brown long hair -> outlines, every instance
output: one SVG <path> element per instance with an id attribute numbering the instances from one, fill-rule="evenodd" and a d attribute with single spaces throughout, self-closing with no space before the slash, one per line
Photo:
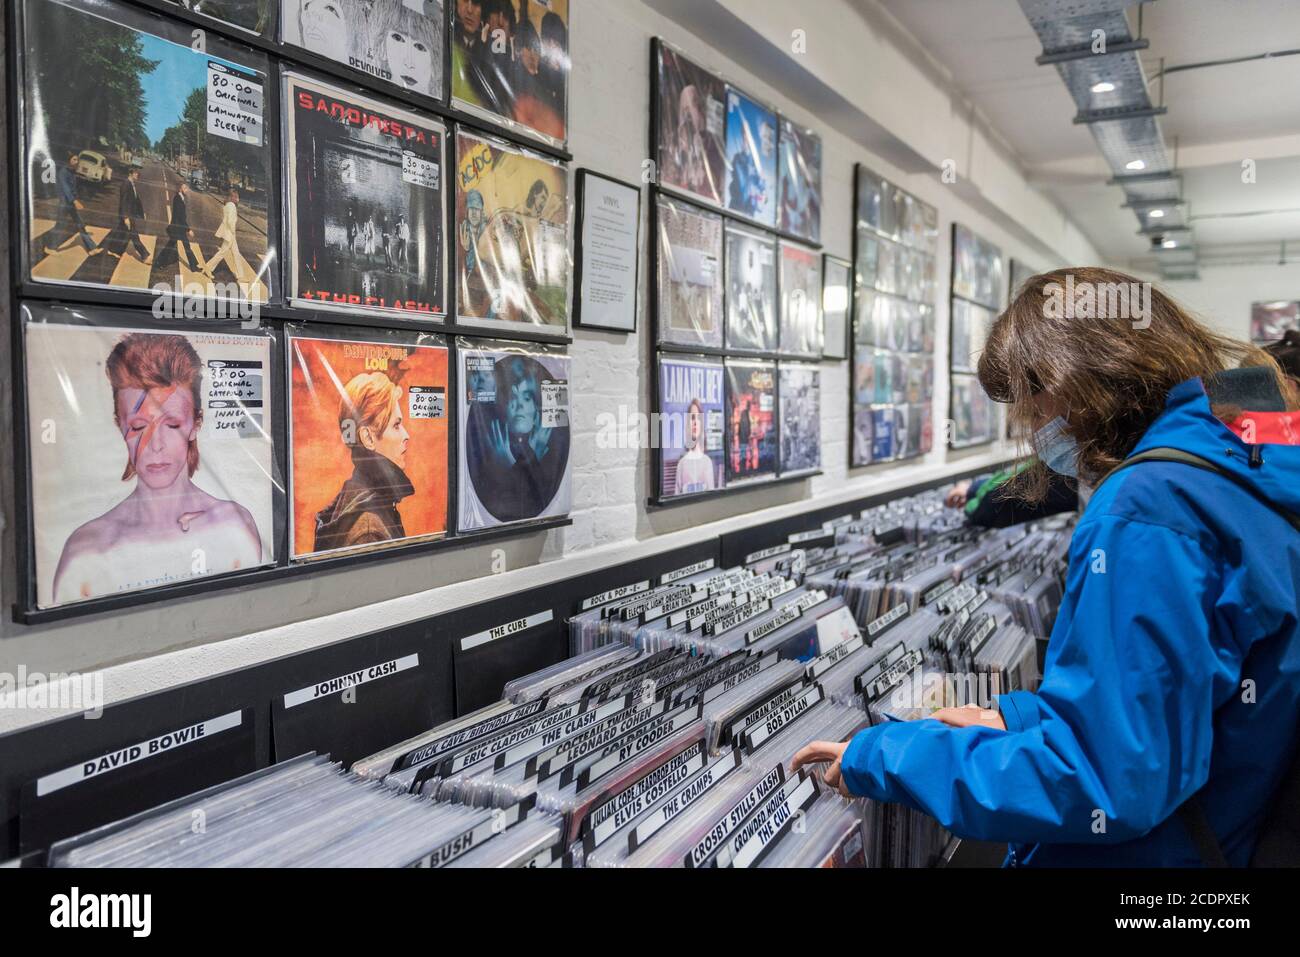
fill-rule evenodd
<path id="1" fill-rule="evenodd" d="M 1168 391 L 1188 379 L 1211 377 L 1237 365 L 1271 367 L 1289 409 L 1296 409 L 1298 395 L 1273 358 L 1257 347 L 1219 335 L 1204 326 L 1160 289 L 1150 286 L 1149 310 L 1145 308 L 1145 285 L 1132 276 L 1100 267 L 1077 267 L 1039 274 L 1024 283 L 1008 309 L 994 323 L 978 366 L 979 379 L 992 399 L 1008 404 L 1012 435 L 1027 443 L 1037 424 L 1036 399 L 1043 394 L 1059 402 L 1077 445 L 1080 475 L 1096 481 L 1123 461 L 1164 408 Z M 1019 475 L 1014 490 L 1031 501 L 1040 501 L 1047 491 L 1049 471 L 1041 463 Z M 1121 290 L 1138 295 L 1121 297 L 1110 293 Z"/>

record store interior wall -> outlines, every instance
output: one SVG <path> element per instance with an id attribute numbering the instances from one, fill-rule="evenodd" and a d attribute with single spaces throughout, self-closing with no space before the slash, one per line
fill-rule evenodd
<path id="1" fill-rule="evenodd" d="M 37 626 L 16 625 L 8 613 L 16 598 L 13 443 L 4 443 L 0 468 L 4 490 L 4 602 L 0 670 L 52 673 L 106 668 L 105 694 L 110 702 L 286 655 L 717 536 L 723 532 L 1001 462 L 1014 451 L 1002 443 L 958 454 L 947 450 L 937 427 L 933 453 L 909 463 L 848 470 L 849 361 L 822 364 L 823 475 L 664 509 L 646 507 L 653 493 L 649 450 L 599 448 L 597 426 L 600 412 L 646 413 L 653 374 L 652 322 L 643 307 L 649 278 L 643 255 L 640 285 L 643 304 L 635 335 L 573 329 L 573 525 L 453 550 L 329 571 Z M 861 162 L 939 209 L 939 222 L 935 423 L 947 420 L 947 288 L 952 222 L 961 222 L 1036 269 L 1100 258 L 1060 210 L 1031 187 L 966 104 L 953 96 L 942 69 L 869 0 L 572 0 L 570 148 L 573 167 L 643 183 L 649 121 L 651 39 L 659 36 L 824 138 L 822 239 L 825 253 L 851 260 L 854 166 Z M 55 715 L 0 709 L 0 732 Z M 13 397 L 7 385 L 0 393 L 6 432 L 11 435 Z"/>

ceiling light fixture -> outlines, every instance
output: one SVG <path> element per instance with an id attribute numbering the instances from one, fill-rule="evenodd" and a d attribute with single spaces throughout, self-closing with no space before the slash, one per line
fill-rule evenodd
<path id="1" fill-rule="evenodd" d="M 1146 165 L 1144 161 L 1140 159 L 1136 159 L 1126 163 L 1126 169 L 1133 171 L 1140 171 L 1146 168 Z"/>
<path id="2" fill-rule="evenodd" d="M 1099 94 L 1112 92 L 1116 89 L 1116 85 L 1113 82 L 1103 81 L 1097 83 L 1091 87 L 1091 92 Z"/>
<path id="3" fill-rule="evenodd" d="M 1163 248 L 1170 249 L 1177 248 L 1177 241 L 1170 239 L 1163 241 Z"/>
<path id="4" fill-rule="evenodd" d="M 1149 217 L 1155 219 L 1163 218 L 1165 215 L 1165 211 L 1162 209 L 1151 209 L 1148 214 Z"/>

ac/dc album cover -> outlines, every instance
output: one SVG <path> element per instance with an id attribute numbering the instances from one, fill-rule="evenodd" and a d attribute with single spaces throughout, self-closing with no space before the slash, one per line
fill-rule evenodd
<path id="1" fill-rule="evenodd" d="M 778 131 L 776 114 L 734 88 L 728 88 L 727 97 L 725 205 L 731 211 L 769 227 L 777 225 L 777 147 Z"/>
<path id="2" fill-rule="evenodd" d="M 288 185 L 288 219 L 290 226 L 290 297 L 293 304 L 308 308 L 440 320 L 446 314 L 444 229 L 445 129 L 438 121 L 291 73 L 285 75 Z"/>
<path id="3" fill-rule="evenodd" d="M 780 206 L 779 226 L 782 231 L 795 235 L 815 244 L 820 242 L 822 178 L 822 141 L 817 133 L 797 126 L 783 117 L 781 123 L 779 172 Z"/>
<path id="4" fill-rule="evenodd" d="M 458 281 L 457 321 L 476 325 L 527 324 L 562 334 L 568 330 L 571 263 L 569 240 L 570 204 L 567 170 L 560 164 L 496 140 L 461 131 L 457 137 L 456 195 L 456 230 Z"/>
<path id="5" fill-rule="evenodd" d="M 332 61 L 351 67 L 408 92 L 443 99 L 444 11 L 443 0 L 282 0 L 282 42 L 311 51 Z"/>
<path id="6" fill-rule="evenodd" d="M 454 107 L 559 147 L 567 140 L 568 87 L 571 69 L 569 49 L 569 0 L 457 0 L 452 11 L 451 38 L 451 94 Z"/>
<path id="7" fill-rule="evenodd" d="M 781 363 L 779 371 L 779 386 L 778 390 L 780 449 L 780 473 L 785 475 L 818 470 L 821 466 L 820 395 L 820 370 L 817 366 Z"/>
<path id="8" fill-rule="evenodd" d="M 252 34 L 268 37 L 273 37 L 279 0 L 167 0 L 167 2 Z"/>
<path id="9" fill-rule="evenodd" d="M 379 550 L 444 535 L 447 530 L 448 488 L 448 350 L 441 337 L 395 334 L 343 339 L 290 335 L 288 341 L 290 388 L 290 443 L 291 559 L 311 559 L 358 551 Z"/>
<path id="10" fill-rule="evenodd" d="M 721 360 L 661 355 L 659 359 L 660 475 L 660 497 L 665 499 L 719 490 L 724 487 L 725 413 L 724 367 Z"/>
<path id="11" fill-rule="evenodd" d="M 272 339 L 270 335 L 132 328 L 130 312 L 80 308 L 76 315 L 98 323 L 74 322 L 69 308 L 24 305 L 30 484 L 37 606 L 47 609 L 274 564 L 275 534 L 273 512 L 276 479 L 271 423 L 275 399 L 271 385 Z"/>
<path id="12" fill-rule="evenodd" d="M 727 290 L 727 348 L 771 352 L 778 349 L 776 241 L 772 236 L 729 224 L 726 228 Z"/>
<path id="13" fill-rule="evenodd" d="M 202 52 L 192 47 L 191 24 L 155 16 L 112 0 L 19 0 L 23 5 L 22 61 L 25 92 L 25 166 L 27 256 L 32 281 L 259 303 L 268 301 L 270 268 L 278 231 L 268 215 L 274 133 L 266 111 L 276 92 L 268 86 L 268 59 L 211 33 Z"/>
<path id="14" fill-rule="evenodd" d="M 565 516 L 571 509 L 570 455 L 570 358 L 562 352 L 461 339 L 458 343 L 463 400 L 460 407 L 459 464 L 459 531 L 475 531 L 519 522 Z"/>
<path id="15" fill-rule="evenodd" d="M 723 221 L 721 216 L 660 194 L 657 200 L 658 258 L 658 336 L 660 342 L 721 348 L 723 343 L 724 308 L 723 261 Z"/>
<path id="16" fill-rule="evenodd" d="M 729 359 L 726 363 L 727 382 L 726 393 L 727 428 L 727 485 L 774 478 L 777 470 L 776 365 L 771 362 Z"/>
<path id="17" fill-rule="evenodd" d="M 779 245 L 781 264 L 780 290 L 779 347 L 782 354 L 821 359 L 824 343 L 821 302 L 822 298 L 821 255 L 808 248 L 783 240 Z"/>
<path id="18" fill-rule="evenodd" d="M 714 205 L 724 206 L 726 115 L 726 86 L 722 79 L 691 62 L 661 39 L 658 43 L 657 108 L 658 172 L 660 184 Z"/>

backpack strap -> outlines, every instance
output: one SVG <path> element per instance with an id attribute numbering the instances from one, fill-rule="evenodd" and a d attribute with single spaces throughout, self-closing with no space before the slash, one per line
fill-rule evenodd
<path id="1" fill-rule="evenodd" d="M 1180 463 L 1211 472 L 1229 480 L 1283 518 L 1295 531 L 1300 531 L 1300 516 L 1284 508 L 1263 496 L 1258 490 L 1248 485 L 1235 475 L 1203 457 L 1175 448 L 1161 447 L 1148 450 L 1128 458 L 1104 477 L 1098 487 L 1118 472 L 1138 464 L 1153 461 Z M 1197 794 L 1193 794 L 1176 811 L 1195 845 L 1204 865 L 1211 868 L 1225 868 L 1230 866 L 1223 852 L 1222 847 L 1210 824 Z M 1252 451 L 1251 466 L 1256 467 L 1263 464 L 1256 445 Z"/>
<path id="2" fill-rule="evenodd" d="M 1138 464 L 1151 461 L 1180 463 L 1216 474 L 1232 482 L 1284 519 L 1295 531 L 1300 532 L 1300 516 L 1286 509 L 1264 496 L 1258 491 L 1227 470 L 1204 458 L 1180 449 L 1162 447 L 1148 450 L 1128 458 L 1104 477 L 1098 484 L 1098 488 L 1118 472 Z"/>

